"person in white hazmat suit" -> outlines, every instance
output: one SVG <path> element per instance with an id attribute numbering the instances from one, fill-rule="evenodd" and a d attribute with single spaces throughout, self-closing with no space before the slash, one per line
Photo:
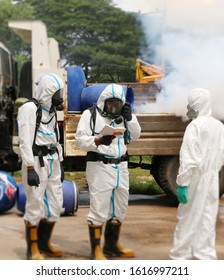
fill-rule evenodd
<path id="1" fill-rule="evenodd" d="M 107 258 L 105 255 L 112 255 L 124 257 L 134 257 L 134 251 L 123 247 L 119 242 L 119 237 L 122 221 L 124 220 L 128 205 L 129 189 L 129 178 L 127 148 L 127 142 L 136 140 L 140 137 L 141 129 L 136 117 L 132 112 L 131 105 L 126 102 L 124 90 L 122 86 L 115 84 L 110 84 L 104 89 L 100 95 L 95 108 L 95 117 L 93 111 L 88 109 L 83 112 L 77 128 L 76 137 L 76 141 L 77 147 L 87 151 L 87 159 L 86 174 L 90 195 L 90 210 L 87 216 L 90 238 L 92 259 L 102 260 Z M 126 134 L 115 137 L 114 135 L 103 135 L 99 134 L 106 124 L 114 127 L 126 125 Z M 102 231 L 102 227 L 105 222 L 104 244 L 102 253 L 100 242 Z"/>
<path id="2" fill-rule="evenodd" d="M 170 252 L 170 258 L 178 260 L 188 260 L 193 259 L 208 260 L 217 259 L 215 246 L 216 234 L 216 220 L 218 211 L 219 197 L 219 172 L 224 162 L 224 128 L 223 124 L 212 116 L 210 93 L 205 89 L 197 88 L 189 92 L 188 97 L 188 110 L 187 114 L 190 119 L 194 119 L 188 125 L 185 132 L 180 152 L 180 166 L 176 181 L 178 185 L 177 191 L 177 195 L 179 202 L 177 217 L 178 221 L 175 229 L 173 241 L 173 246 Z"/>
<path id="3" fill-rule="evenodd" d="M 40 253 L 55 257 L 61 257 L 62 251 L 52 246 L 50 240 L 54 226 L 63 211 L 63 201 L 62 184 L 64 173 L 62 164 L 63 158 L 62 148 L 59 142 L 59 134 L 56 113 L 57 109 L 61 110 L 63 101 L 63 92 L 64 84 L 60 77 L 53 73 L 49 73 L 41 76 L 36 86 L 34 97 L 40 104 L 41 120 L 38 128 L 36 130 L 37 112 L 37 107 L 35 103 L 30 101 L 25 103 L 19 108 L 17 120 L 18 124 L 20 154 L 22 161 L 22 174 L 24 187 L 26 195 L 26 204 L 24 218 L 26 229 L 27 253 L 27 259 L 40 260 L 45 258 Z"/>

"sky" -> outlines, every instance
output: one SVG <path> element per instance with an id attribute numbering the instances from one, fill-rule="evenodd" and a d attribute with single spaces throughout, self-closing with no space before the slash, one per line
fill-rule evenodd
<path id="1" fill-rule="evenodd" d="M 139 108 L 135 108 L 137 112 L 174 113 L 179 116 L 184 116 L 186 112 L 187 100 L 187 93 L 192 89 L 196 87 L 205 88 L 209 90 L 212 96 L 213 115 L 218 118 L 224 120 L 224 112 L 223 108 L 224 100 L 224 19 L 223 15 L 224 7 L 224 0 L 125 0 L 114 0 L 114 3 L 120 8 L 126 11 L 139 12 L 142 14 L 156 15 L 160 15 L 164 22 L 165 29 L 161 30 L 154 30 L 156 32 L 162 32 L 162 46 L 156 46 L 157 57 L 161 57 L 161 61 L 167 60 L 174 70 L 165 77 L 163 81 L 164 90 L 157 96 L 157 102 L 154 104 L 144 104 Z M 145 24 L 145 32 L 151 42 L 153 40 L 150 36 L 153 32 L 154 26 Z"/>
<path id="2" fill-rule="evenodd" d="M 183 28 L 187 30 L 193 30 L 198 29 L 201 31 L 211 32 L 213 34 L 221 34 L 221 32 L 224 32 L 224 19 L 223 15 L 224 7 L 224 0 L 113 0 L 114 4 L 118 7 L 126 11 L 138 12 L 145 13 L 165 13 L 166 20 L 166 24 L 173 27 L 178 27 Z"/>

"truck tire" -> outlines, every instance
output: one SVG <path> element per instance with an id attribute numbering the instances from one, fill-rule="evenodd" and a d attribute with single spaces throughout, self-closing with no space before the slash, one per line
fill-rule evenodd
<path id="1" fill-rule="evenodd" d="M 160 186 L 167 195 L 171 197 L 176 197 L 176 190 L 177 186 L 176 182 L 176 178 L 179 167 L 179 156 L 161 156 L 160 158 L 158 174 L 160 185 Z"/>
<path id="2" fill-rule="evenodd" d="M 172 197 L 176 197 L 176 190 L 177 186 L 176 181 L 176 177 L 178 172 L 179 166 L 179 156 L 155 156 L 152 161 L 153 169 L 152 167 L 152 172 L 151 172 L 154 177 L 154 178 L 163 191 L 169 196 Z M 224 193 L 224 168 L 223 166 L 219 174 L 219 196 L 221 197 Z"/>
<path id="3" fill-rule="evenodd" d="M 151 167 L 150 172 L 151 170 L 151 174 L 154 178 L 156 182 L 159 186 L 161 185 L 160 180 L 159 173 L 161 158 L 161 156 L 153 156 L 152 158 L 151 165 L 152 163 Z"/>

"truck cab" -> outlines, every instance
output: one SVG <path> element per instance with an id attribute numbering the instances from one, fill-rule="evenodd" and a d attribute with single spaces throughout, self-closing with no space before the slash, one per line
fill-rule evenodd
<path id="1" fill-rule="evenodd" d="M 0 169 L 9 170 L 13 169 L 13 165 L 14 165 L 17 159 L 13 152 L 12 147 L 12 139 L 13 117 L 13 107 L 17 94 L 17 64 L 15 59 L 11 53 L 4 44 L 0 42 Z"/>

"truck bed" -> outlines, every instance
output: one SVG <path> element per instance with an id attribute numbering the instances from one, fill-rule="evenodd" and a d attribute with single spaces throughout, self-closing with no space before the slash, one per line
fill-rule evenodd
<path id="1" fill-rule="evenodd" d="M 136 114 L 138 119 L 142 130 L 140 138 L 136 141 L 131 143 L 128 147 L 129 155 L 176 155 L 180 152 L 179 151 L 182 141 L 183 134 L 187 124 L 182 121 L 180 117 L 178 117 L 173 114 Z M 75 142 L 75 136 L 77 125 L 79 121 L 81 114 L 67 114 L 65 117 L 64 127 L 65 137 L 64 147 L 66 156 L 81 156 L 86 154 L 85 152 L 77 148 Z"/>

